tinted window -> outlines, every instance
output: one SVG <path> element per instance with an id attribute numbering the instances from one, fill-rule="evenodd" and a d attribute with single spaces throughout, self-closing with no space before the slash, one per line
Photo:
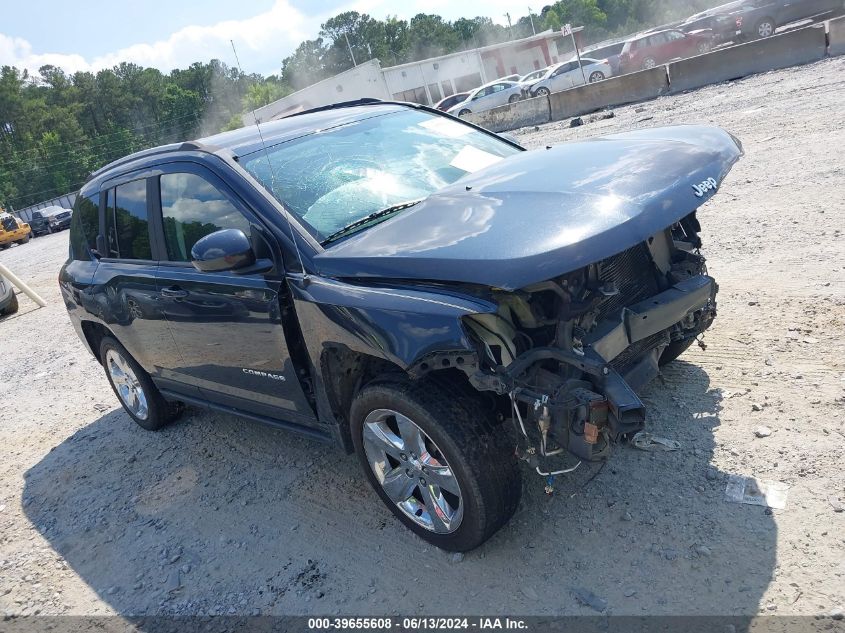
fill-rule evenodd
<path id="1" fill-rule="evenodd" d="M 152 259 L 147 215 L 146 180 L 142 179 L 117 186 L 114 192 L 114 202 L 112 202 L 112 191 L 109 192 L 108 203 L 109 209 L 112 213 L 109 240 L 110 256 L 125 259 Z"/>
<path id="2" fill-rule="evenodd" d="M 80 195 L 76 198 L 70 233 L 71 258 L 78 260 L 89 260 L 91 256 L 90 251 L 96 250 L 96 238 L 99 231 L 99 192 L 86 196 Z"/>
<path id="3" fill-rule="evenodd" d="M 163 174 L 160 178 L 161 202 L 166 246 L 169 261 L 189 261 L 191 249 L 198 240 L 209 234 L 222 229 L 240 229 L 249 236 L 249 222 L 222 192 L 202 177 L 188 173 Z"/>

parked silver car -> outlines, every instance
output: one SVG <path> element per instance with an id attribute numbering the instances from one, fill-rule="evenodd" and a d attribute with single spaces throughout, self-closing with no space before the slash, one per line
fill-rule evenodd
<path id="1" fill-rule="evenodd" d="M 543 78 L 547 72 L 549 67 L 545 67 L 531 72 L 521 77 L 518 81 L 523 92 L 525 94 L 531 86 Z"/>
<path id="2" fill-rule="evenodd" d="M 583 74 L 577 59 L 551 66 L 543 77 L 528 88 L 529 96 L 543 96 L 585 84 L 585 77 L 590 84 L 613 76 L 613 71 L 607 60 L 602 60 L 591 58 L 582 58 Z"/>
<path id="3" fill-rule="evenodd" d="M 447 112 L 451 114 L 461 116 L 472 113 L 482 112 L 500 106 L 519 101 L 522 97 L 521 85 L 513 81 L 497 81 L 482 86 L 470 92 L 466 100 L 453 106 Z"/>

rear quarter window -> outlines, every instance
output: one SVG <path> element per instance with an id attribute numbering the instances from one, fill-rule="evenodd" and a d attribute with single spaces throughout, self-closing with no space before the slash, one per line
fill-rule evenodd
<path id="1" fill-rule="evenodd" d="M 79 195 L 75 202 L 70 231 L 70 254 L 72 259 L 86 261 L 91 259 L 92 253 L 96 248 L 96 238 L 99 231 L 99 191 L 87 196 Z"/>

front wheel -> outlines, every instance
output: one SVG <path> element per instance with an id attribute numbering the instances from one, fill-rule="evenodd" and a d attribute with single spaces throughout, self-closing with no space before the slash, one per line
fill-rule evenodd
<path id="1" fill-rule="evenodd" d="M 699 54 L 705 54 L 709 53 L 712 49 L 712 45 L 708 42 L 702 42 L 698 45 L 697 49 Z"/>
<path id="2" fill-rule="evenodd" d="M 690 348 L 695 341 L 694 337 L 688 339 L 671 342 L 662 352 L 659 361 L 659 366 L 664 366 L 680 357 L 686 350 Z"/>
<path id="3" fill-rule="evenodd" d="M 472 113 L 471 112 L 469 109 L 463 109 L 459 112 L 459 116 L 464 116 Z"/>
<path id="4" fill-rule="evenodd" d="M 19 309 L 19 302 L 17 297 L 14 293 L 14 290 L 12 290 L 12 297 L 9 303 L 6 308 L 0 311 L 0 315 L 9 315 L 17 313 Z"/>
<path id="5" fill-rule="evenodd" d="M 605 79 L 605 75 L 600 71 L 594 71 L 596 72 L 591 73 L 589 77 L 589 82 L 591 83 L 595 83 L 599 81 L 601 81 Z"/>
<path id="6" fill-rule="evenodd" d="M 31 238 L 31 234 L 27 234 L 25 237 L 18 241 L 19 244 L 25 244 L 29 242 Z"/>
<path id="7" fill-rule="evenodd" d="M 657 64 L 657 63 L 655 59 L 651 57 L 647 57 L 643 62 L 642 68 L 645 70 L 655 68 Z"/>
<path id="8" fill-rule="evenodd" d="M 178 417 L 182 409 L 181 404 L 167 402 L 152 381 L 147 372 L 143 369 L 117 340 L 107 336 L 102 339 L 100 347 L 100 359 L 112 388 L 126 411 L 138 425 L 147 430 L 159 430 Z"/>
<path id="9" fill-rule="evenodd" d="M 366 477 L 381 499 L 403 524 L 429 543 L 449 551 L 468 551 L 482 544 L 509 520 L 518 505 L 521 492 L 521 475 L 507 428 L 502 425 L 494 426 L 478 403 L 440 383 L 429 381 L 415 383 L 392 377 L 371 383 L 359 392 L 352 404 L 350 416 L 353 441 Z"/>
<path id="10" fill-rule="evenodd" d="M 520 96 L 518 95 L 511 95 L 509 98 L 508 102 L 512 104 L 517 102 L 520 100 Z"/>
<path id="11" fill-rule="evenodd" d="M 540 87 L 542 88 L 537 89 L 535 93 L 535 96 L 547 96 L 551 93 L 549 89 L 545 87 Z"/>

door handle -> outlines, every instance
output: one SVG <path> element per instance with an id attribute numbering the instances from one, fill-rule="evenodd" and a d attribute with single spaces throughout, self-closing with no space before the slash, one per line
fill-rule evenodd
<path id="1" fill-rule="evenodd" d="M 163 288 L 160 293 L 163 297 L 172 298 L 183 298 L 188 296 L 188 291 L 182 289 L 177 286 L 172 286 L 167 288 Z"/>

